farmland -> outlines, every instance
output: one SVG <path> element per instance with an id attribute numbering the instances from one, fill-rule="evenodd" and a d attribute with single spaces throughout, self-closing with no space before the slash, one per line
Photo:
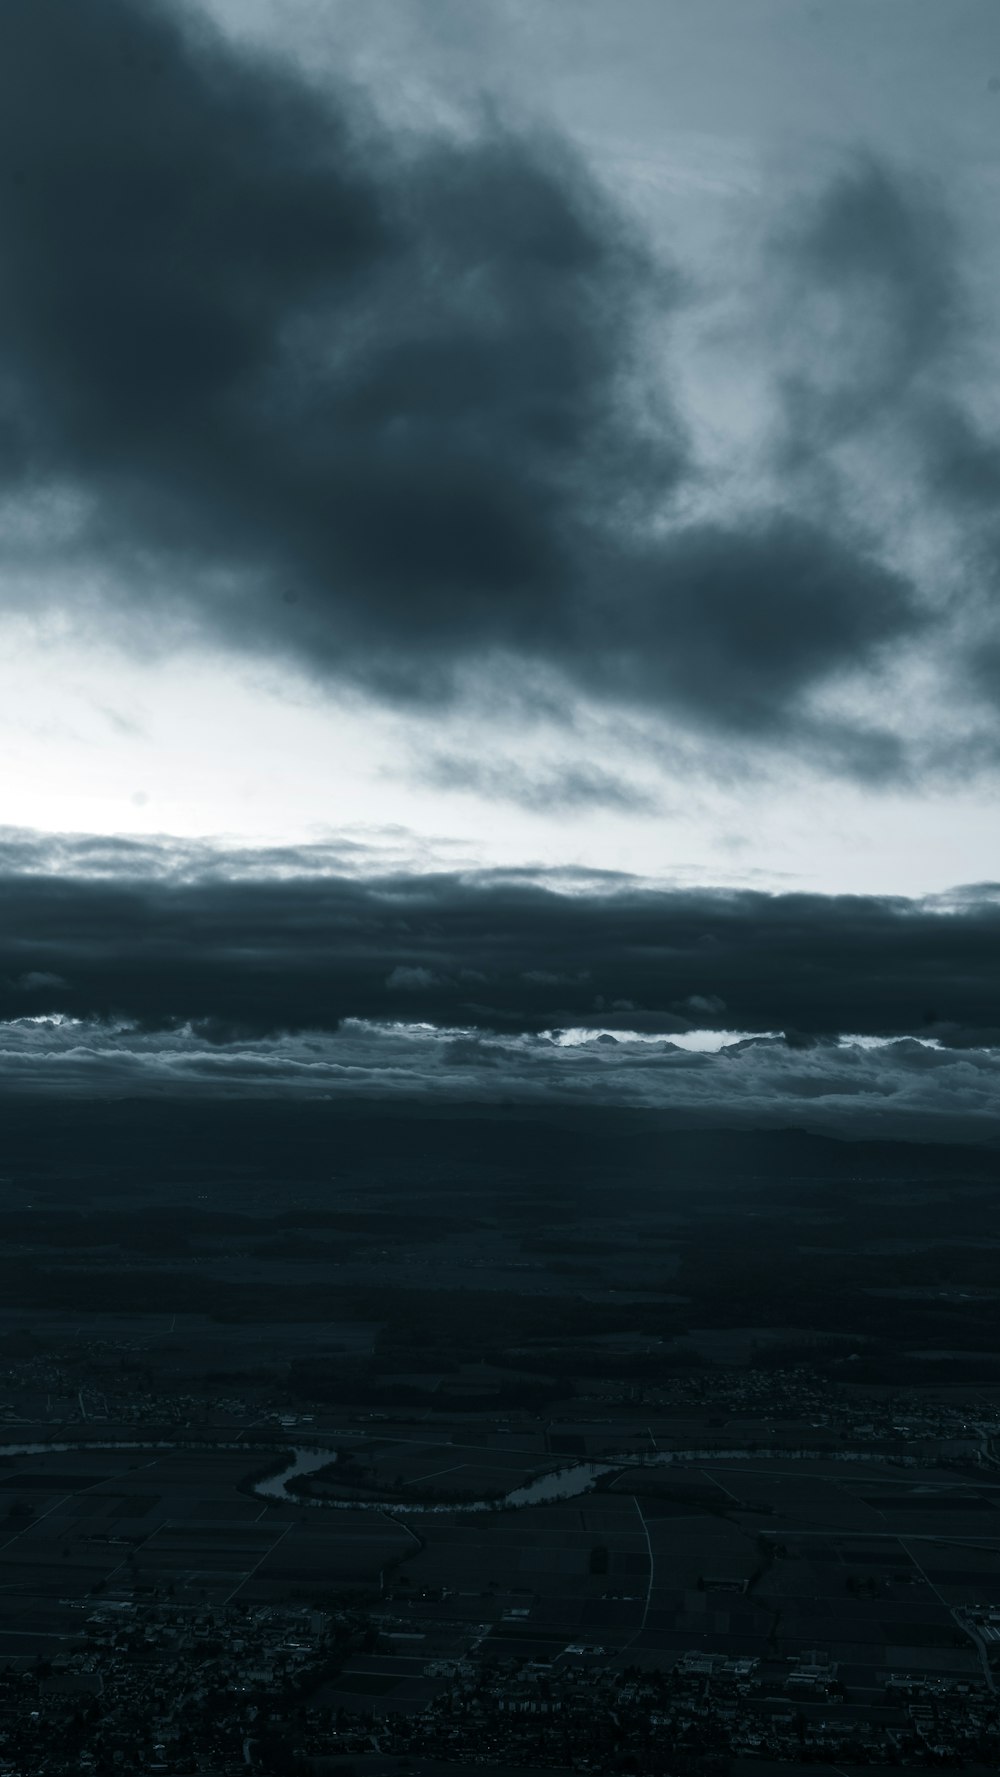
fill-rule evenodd
<path id="1" fill-rule="evenodd" d="M 991 1350 L 996 1309 L 975 1231 L 995 1188 L 990 1155 L 865 1150 L 763 1137 L 753 1174 L 735 1169 L 726 1143 L 594 1125 L 587 1138 L 546 1121 L 498 1124 L 481 1165 L 482 1132 L 461 1121 L 390 1120 L 375 1144 L 366 1117 L 315 1117 L 315 1141 L 286 1142 L 281 1113 L 248 1113 L 246 1147 L 210 1180 L 213 1119 L 200 1109 L 183 1129 L 147 1110 L 148 1158 L 140 1180 L 115 1145 L 137 1137 L 129 1105 L 91 1124 L 81 1108 L 57 1131 L 11 1117 L 1 1217 L 7 1285 L 0 1310 L 0 1669 L 10 1686 L 9 1741 L 30 1764 L 36 1717 L 77 1756 L 86 1738 L 111 1758 L 116 1722 L 148 1714 L 169 1769 L 183 1770 L 191 1722 L 220 1762 L 309 1760 L 408 1757 L 454 1764 L 487 1745 L 494 1770 L 573 1769 L 616 1720 L 637 1771 L 656 1771 L 666 1743 L 678 1771 L 829 1759 L 842 1767 L 1000 1758 L 996 1663 L 1000 1639 L 1000 1381 Z M 906 1188 L 907 1237 L 899 1233 L 898 1197 Z"/>

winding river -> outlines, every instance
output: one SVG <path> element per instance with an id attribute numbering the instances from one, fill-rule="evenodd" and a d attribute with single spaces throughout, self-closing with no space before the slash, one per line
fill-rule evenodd
<path id="1" fill-rule="evenodd" d="M 0 1458 L 56 1453 L 110 1451 L 246 1451 L 247 1455 L 288 1454 L 288 1465 L 252 1483 L 252 1492 L 270 1501 L 339 1509 L 402 1513 L 406 1515 L 434 1512 L 481 1512 L 499 1509 L 515 1509 L 574 1496 L 590 1490 L 598 1477 L 630 1463 L 628 1456 L 612 1463 L 577 1463 L 560 1470 L 548 1472 L 496 1499 L 433 1503 L 360 1497 L 352 1499 L 304 1498 L 288 1490 L 290 1482 L 336 1463 L 337 1453 L 332 1448 L 255 1446 L 243 1442 L 179 1443 L 138 1439 L 134 1440 L 26 1442 L 0 1445 Z"/>
<path id="2" fill-rule="evenodd" d="M 56 1453 L 110 1451 L 245 1451 L 248 1456 L 288 1457 L 287 1464 L 251 1483 L 253 1492 L 267 1501 L 331 1509 L 378 1512 L 407 1516 L 432 1513 L 473 1513 L 518 1509 L 571 1498 L 590 1491 L 601 1476 L 640 1465 L 635 1455 L 625 1454 L 604 1462 L 580 1462 L 549 1471 L 497 1498 L 454 1502 L 427 1502 L 361 1496 L 341 1499 L 301 1496 L 288 1490 L 290 1482 L 336 1463 L 336 1450 L 310 1446 L 251 1445 L 242 1441 L 209 1443 L 139 1440 L 25 1442 L 0 1445 L 0 1458 Z M 885 1457 L 874 1452 L 794 1450 L 753 1449 L 696 1449 L 656 1453 L 645 1458 L 645 1466 L 662 1466 L 684 1461 L 727 1461 L 753 1459 L 864 1461 L 885 1462 Z"/>

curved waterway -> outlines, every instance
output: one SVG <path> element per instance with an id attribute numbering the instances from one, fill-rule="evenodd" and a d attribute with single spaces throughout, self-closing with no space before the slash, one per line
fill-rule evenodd
<path id="1" fill-rule="evenodd" d="M 566 1499 L 590 1490 L 599 1476 L 613 1472 L 628 1461 L 610 1463 L 578 1463 L 557 1471 L 551 1471 L 495 1499 L 428 1503 L 395 1499 L 389 1500 L 363 1497 L 344 1499 L 309 1496 L 304 1500 L 288 1491 L 288 1484 L 298 1476 L 321 1469 L 337 1458 L 330 1452 L 298 1450 L 289 1467 L 255 1485 L 254 1491 L 273 1499 L 352 1510 L 371 1510 L 402 1513 L 406 1515 L 449 1512 L 474 1513 L 500 1509 L 518 1509 L 545 1502 Z"/>
<path id="2" fill-rule="evenodd" d="M 321 1508 L 401 1514 L 468 1513 L 517 1509 L 571 1498 L 590 1491 L 601 1476 L 640 1464 L 637 1456 L 626 1454 L 605 1462 L 580 1462 L 547 1473 L 494 1499 L 434 1503 L 360 1496 L 355 1498 L 303 1497 L 289 1490 L 289 1483 L 336 1463 L 338 1453 L 330 1448 L 215 1441 L 209 1442 L 133 1440 L 28 1442 L 0 1445 L 0 1457 L 95 1451 L 244 1451 L 248 1457 L 271 1455 L 276 1461 L 287 1455 L 287 1464 L 251 1484 L 253 1492 L 266 1500 Z M 873 1452 L 757 1449 L 696 1449 L 656 1453 L 643 1459 L 648 1467 L 687 1461 L 763 1459 L 886 1462 L 886 1458 Z"/>
<path id="3" fill-rule="evenodd" d="M 254 1492 L 271 1499 L 289 1502 L 294 1498 L 288 1491 L 288 1483 L 299 1477 L 315 1472 L 337 1461 L 336 1452 L 328 1449 L 316 1449 L 296 1448 L 292 1453 L 293 1460 L 284 1469 L 253 1484 Z"/>
<path id="4" fill-rule="evenodd" d="M 74 1441 L 30 1442 L 0 1445 L 0 1457 L 95 1451 L 245 1451 L 247 1455 L 272 1453 L 277 1457 L 288 1454 L 287 1465 L 251 1484 L 253 1492 L 270 1501 L 292 1504 L 307 1504 L 339 1509 L 405 1513 L 458 1512 L 481 1512 L 498 1509 L 515 1509 L 574 1496 L 590 1490 L 598 1477 L 630 1462 L 628 1457 L 612 1463 L 580 1463 L 547 1473 L 499 1498 L 448 1503 L 428 1503 L 361 1497 L 349 1499 L 303 1498 L 289 1491 L 290 1482 L 336 1463 L 337 1453 L 331 1448 L 256 1446 L 245 1443 L 208 1443 L 132 1440 L 108 1441 Z"/>

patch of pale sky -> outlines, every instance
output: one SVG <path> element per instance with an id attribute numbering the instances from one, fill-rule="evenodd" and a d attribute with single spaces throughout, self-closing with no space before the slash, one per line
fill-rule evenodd
<path id="1" fill-rule="evenodd" d="M 238 842 L 309 842 L 357 829 L 406 828 L 396 855 L 412 864 L 613 868 L 658 881 L 739 883 L 856 892 L 926 893 L 996 877 L 996 792 L 987 784 L 958 784 L 936 791 L 882 790 L 821 779 L 794 764 L 747 776 L 734 754 L 726 772 L 707 773 L 654 734 L 581 721 L 571 738 L 542 722 L 524 738 L 511 720 L 470 730 L 467 716 L 390 715 L 355 699 L 320 696 L 299 683 L 236 669 L 231 659 L 204 654 L 139 661 L 49 635 L 33 640 L 23 625 L 12 625 L 0 650 L 0 735 L 6 764 L 0 788 L 0 824 L 63 831 L 193 838 L 225 835 Z M 414 780 L 418 761 L 450 741 L 456 750 L 476 748 L 484 759 L 523 758 L 546 764 L 587 763 L 661 789 L 662 813 L 641 815 L 612 807 L 524 808 L 470 790 L 444 790 Z"/>

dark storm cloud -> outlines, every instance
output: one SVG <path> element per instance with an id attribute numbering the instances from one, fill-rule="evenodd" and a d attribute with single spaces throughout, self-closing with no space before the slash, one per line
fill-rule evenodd
<path id="1" fill-rule="evenodd" d="M 827 511 L 845 504 L 845 482 L 836 469 L 837 451 L 846 441 L 875 448 L 871 480 L 893 494 L 902 485 L 911 517 L 946 557 L 925 607 L 925 621 L 936 605 L 939 685 L 951 678 L 951 699 L 960 687 L 968 709 L 1000 698 L 1000 626 L 996 617 L 1000 567 L 1000 438 L 973 409 L 983 366 L 977 357 L 994 318 L 978 309 L 963 281 L 970 251 L 934 184 L 863 156 L 784 222 L 769 247 L 776 288 L 776 317 L 784 342 L 778 457 L 786 473 L 819 471 L 820 500 Z M 888 735 L 854 733 L 829 736 L 830 752 L 849 773 L 887 778 L 906 774 L 908 748 L 893 745 Z M 921 766 L 959 773 L 997 759 L 996 726 L 962 739 L 951 721 L 952 733 L 935 735 Z M 919 513 L 911 506 L 919 488 Z"/>
<path id="2" fill-rule="evenodd" d="M 819 743 L 829 763 L 847 774 L 880 780 L 962 775 L 996 763 L 998 739 L 990 704 L 1000 702 L 1000 625 L 996 617 L 1000 567 L 1000 440 L 975 408 L 995 344 L 995 319 L 976 266 L 977 244 L 945 204 L 939 184 L 861 154 L 822 190 L 790 207 L 769 245 L 771 347 L 776 352 L 779 417 L 775 441 L 777 463 L 788 484 L 797 486 L 803 510 L 822 511 L 829 529 L 835 513 L 858 511 L 865 505 L 858 468 L 873 498 L 871 529 L 880 531 L 897 561 L 912 551 L 916 536 L 933 568 L 922 588 L 923 623 L 936 649 L 928 686 L 941 704 L 904 743 L 882 730 L 834 729 Z M 900 588 L 901 605 L 876 602 L 894 650 L 909 621 L 911 635 L 920 625 Z M 957 706 L 973 724 L 971 735 L 954 719 Z"/>
<path id="3" fill-rule="evenodd" d="M 833 443 L 884 417 L 902 402 L 919 378 L 942 357 L 954 340 L 962 306 L 956 268 L 956 245 L 952 223 L 936 192 L 927 183 L 893 170 L 864 155 L 780 227 L 771 249 L 783 309 L 782 322 L 804 345 L 803 359 L 784 379 L 788 454 Z"/>
<path id="4" fill-rule="evenodd" d="M 939 401 L 929 406 L 924 416 L 924 430 L 928 446 L 930 475 L 936 490 L 968 516 L 987 511 L 994 517 L 1000 504 L 1000 439 L 984 434 L 955 402 Z"/>
<path id="5" fill-rule="evenodd" d="M 385 658 L 367 669 L 405 691 L 411 650 L 433 658 L 412 668 L 418 692 L 438 652 L 507 643 L 546 646 L 560 637 L 585 500 L 669 490 L 680 467 L 669 424 L 654 443 L 618 411 L 634 286 L 666 288 L 576 166 L 556 145 L 486 132 L 473 144 L 394 145 L 349 97 L 323 98 L 289 73 L 245 59 L 156 6 L 101 0 L 84 11 L 58 0 L 15 1 L 0 17 L 0 142 L 5 270 L 0 321 L 21 432 L 9 439 L 9 471 L 79 475 L 101 498 L 98 538 L 176 551 L 176 567 L 261 570 L 272 602 L 255 602 L 244 578 L 237 599 L 206 612 L 242 640 L 273 636 L 325 666 L 384 636 Z"/>
<path id="6" fill-rule="evenodd" d="M 60 1012 L 78 1018 L 130 1019 L 153 1031 L 190 1022 L 212 1040 L 286 1030 L 335 1029 L 346 1019 L 417 1021 L 514 1033 L 577 1025 L 669 1034 L 699 1026 L 749 1031 L 788 1030 L 794 1038 L 841 1033 L 932 1035 L 961 1047 L 995 1033 L 1000 992 L 1000 892 L 985 886 L 940 903 L 888 898 L 647 889 L 622 876 L 599 886 L 567 874 L 548 880 L 502 873 L 357 876 L 304 874 L 227 880 L 223 868 L 192 878 L 169 873 L 110 880 L 38 873 L 28 857 L 26 870 L 0 876 L 0 1019 Z"/>
<path id="7" fill-rule="evenodd" d="M 961 627 L 964 675 L 968 684 L 1000 707 L 1000 437 L 990 433 L 954 400 L 942 399 L 929 403 L 921 421 L 928 479 L 937 498 L 953 515 L 959 540 L 955 554 L 975 590 L 966 603 L 965 620 Z"/>
<path id="8" fill-rule="evenodd" d="M 446 696 L 466 666 L 527 660 L 592 693 L 681 712 L 698 723 L 775 738 L 795 732 L 847 769 L 869 770 L 880 739 L 810 727 L 803 700 L 833 674 L 868 665 L 918 627 L 911 588 L 859 546 L 842 516 L 835 532 L 776 511 L 745 524 L 657 525 L 695 469 L 676 415 L 654 385 L 649 325 L 670 315 L 676 286 L 561 145 L 484 123 L 470 139 L 393 139 L 355 96 L 315 91 L 300 73 L 249 58 L 178 12 L 133 0 L 11 0 L 0 12 L 0 377 L 5 397 L 0 469 L 9 494 L 78 497 L 75 560 L 87 569 L 84 616 L 95 598 L 159 646 L 178 623 L 234 645 L 277 652 L 323 675 L 352 678 L 390 699 Z M 891 294 L 902 322 L 890 376 L 898 381 L 926 347 L 943 299 L 914 279 L 923 263 L 891 191 L 873 175 L 836 193 L 796 246 L 799 264 Z"/>
<path id="9" fill-rule="evenodd" d="M 905 582 L 861 551 L 800 520 L 783 516 L 731 528 L 697 525 L 675 539 L 669 549 L 650 554 L 637 575 L 629 621 L 623 625 L 610 610 L 603 620 L 602 650 L 581 662 L 580 671 L 601 686 L 615 686 L 628 698 L 651 702 L 664 695 L 695 713 L 713 711 L 726 725 L 766 734 L 784 726 L 801 690 L 865 659 L 922 626 Z M 886 736 L 856 734 L 841 744 L 857 746 L 862 770 L 892 741 Z"/>

